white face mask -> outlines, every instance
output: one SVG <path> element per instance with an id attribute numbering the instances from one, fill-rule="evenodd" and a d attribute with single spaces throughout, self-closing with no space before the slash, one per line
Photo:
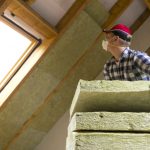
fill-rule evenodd
<path id="1" fill-rule="evenodd" d="M 108 45 L 108 41 L 104 40 L 102 42 L 102 48 L 106 51 L 107 51 Z"/>

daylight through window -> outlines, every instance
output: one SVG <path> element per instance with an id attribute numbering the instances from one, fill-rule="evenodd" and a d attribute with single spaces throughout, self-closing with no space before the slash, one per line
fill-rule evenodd
<path id="1" fill-rule="evenodd" d="M 32 46 L 33 48 L 33 42 L 35 45 L 35 41 L 34 41 L 30 38 L 29 38 L 20 32 L 19 32 L 13 28 L 8 24 L 3 21 L 0 20 L 0 90 L 5 86 L 3 85 L 7 83 L 14 74 L 18 68 L 18 67 L 22 65 L 23 62 L 26 58 L 29 53 L 29 48 L 30 50 Z M 28 54 L 26 54 L 27 52 Z"/>

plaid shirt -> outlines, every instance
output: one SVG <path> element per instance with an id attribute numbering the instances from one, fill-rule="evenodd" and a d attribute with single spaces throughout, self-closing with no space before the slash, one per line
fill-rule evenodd
<path id="1" fill-rule="evenodd" d="M 113 57 L 109 60 L 107 62 L 104 66 L 104 71 L 103 71 L 105 79 L 108 80 L 126 80 L 130 81 L 139 80 L 150 80 L 150 58 L 146 53 L 138 51 L 135 51 L 128 48 L 126 48 L 123 52 L 118 62 L 117 63 L 114 57 Z"/>

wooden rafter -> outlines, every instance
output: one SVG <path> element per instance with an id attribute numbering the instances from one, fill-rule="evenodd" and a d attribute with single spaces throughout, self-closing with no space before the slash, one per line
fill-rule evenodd
<path id="1" fill-rule="evenodd" d="M 118 0 L 115 4 L 111 9 L 109 12 L 110 14 L 109 18 L 107 20 L 102 26 L 103 30 L 105 28 L 110 28 L 115 22 L 117 18 L 119 18 L 124 11 L 125 9 L 126 11 L 126 8 L 134 1 L 132 0 Z"/>
<path id="2" fill-rule="evenodd" d="M 146 9 L 145 10 L 137 19 L 131 26 L 132 27 L 130 27 L 133 33 L 137 30 L 138 30 L 138 29 L 146 20 L 150 15 L 150 10 L 148 8 Z"/>
<path id="3" fill-rule="evenodd" d="M 90 47 L 90 48 L 87 49 L 83 55 L 82 53 L 82 55 L 68 72 L 66 75 L 59 83 L 54 89 L 48 96 L 45 100 L 43 104 L 41 104 L 37 110 L 33 113 L 31 117 L 27 120 L 26 121 L 14 136 L 7 144 L 5 148 L 6 149 L 8 149 L 20 136 L 26 129 L 34 119 L 39 113 L 43 106 L 44 107 L 46 105 L 50 98 L 54 95 L 57 90 L 59 90 L 66 80 L 68 78 L 74 73 L 74 69 L 80 65 L 84 59 L 85 56 L 92 51 L 94 47 L 99 41 L 101 39 L 102 33 L 100 33 L 100 34 L 93 43 Z M 110 15 L 106 21 L 103 25 L 102 27 L 111 27 L 112 25 L 125 10 L 131 3 L 134 0 L 127 0 L 129 1 L 123 0 L 118 0 L 117 2 L 110 11 Z M 62 28 L 67 25 L 64 25 L 67 23 L 67 19 L 65 19 L 63 25 L 60 25 L 60 28 L 57 26 L 59 29 L 63 29 Z M 116 11 L 114 10 L 117 9 Z M 71 17 L 66 17 L 69 18 Z"/>
<path id="4" fill-rule="evenodd" d="M 34 3 L 36 0 L 23 0 L 24 2 L 30 5 Z"/>
<path id="5" fill-rule="evenodd" d="M 150 46 L 146 51 L 146 52 L 150 57 Z"/>
<path id="6" fill-rule="evenodd" d="M 5 10 L 9 5 L 12 1 L 13 0 L 0 0 L 0 15 L 2 15 Z"/>
<path id="7" fill-rule="evenodd" d="M 52 38 L 57 35 L 57 34 L 54 28 L 53 28 L 38 14 L 26 3 L 21 0 L 15 0 L 8 6 L 7 10 L 8 10 L 16 16 L 22 20 L 28 25 L 30 26 L 35 30 L 41 34 L 46 38 L 48 39 Z"/>
<path id="8" fill-rule="evenodd" d="M 56 26 L 56 28 L 59 32 L 70 23 L 70 21 L 74 19 L 75 16 L 79 14 L 90 1 L 91 0 L 76 0 L 75 2 L 71 7 L 66 14 L 59 22 Z"/>
<path id="9" fill-rule="evenodd" d="M 144 0 L 144 1 L 149 9 L 150 9 L 150 0 Z"/>

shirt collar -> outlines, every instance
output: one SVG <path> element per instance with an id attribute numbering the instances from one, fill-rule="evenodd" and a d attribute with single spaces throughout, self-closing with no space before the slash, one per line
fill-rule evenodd
<path id="1" fill-rule="evenodd" d="M 120 57 L 120 60 L 123 58 L 127 57 L 129 53 L 129 49 L 130 50 L 128 46 L 127 48 L 125 48 Z"/>
<path id="2" fill-rule="evenodd" d="M 127 46 L 121 54 L 119 61 L 122 60 L 122 59 L 127 57 L 129 53 L 130 48 L 128 47 Z M 112 57 L 114 62 L 116 62 L 116 60 L 114 56 Z"/>

